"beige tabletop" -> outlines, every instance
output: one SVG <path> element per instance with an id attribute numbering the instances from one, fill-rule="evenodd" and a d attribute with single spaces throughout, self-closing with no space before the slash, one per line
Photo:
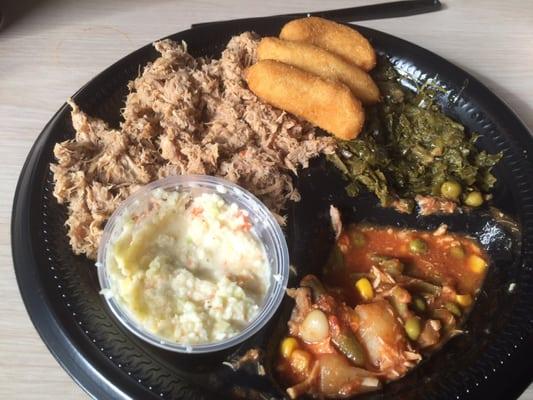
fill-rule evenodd
<path id="1" fill-rule="evenodd" d="M 40 340 L 26 313 L 18 291 L 12 265 L 9 228 L 13 194 L 20 170 L 32 144 L 46 123 L 67 98 L 96 74 L 115 61 L 151 41 L 186 28 L 195 22 L 346 7 L 374 2 L 353 0 L 300 0 L 296 1 L 278 0 L 201 0 L 128 0 L 17 0 L 28 5 L 28 9 L 0 34 L 0 159 L 3 164 L 0 173 L 0 399 L 83 399 L 88 397 L 60 367 Z M 533 1 L 445 0 L 445 9 L 437 13 L 403 18 L 369 21 L 360 24 L 382 30 L 432 50 L 476 76 L 512 107 L 532 130 L 533 123 Z M 533 386 L 520 399 L 533 400 Z"/>

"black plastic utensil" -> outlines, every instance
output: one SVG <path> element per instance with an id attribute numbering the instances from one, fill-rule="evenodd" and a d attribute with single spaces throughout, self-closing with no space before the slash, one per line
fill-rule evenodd
<path id="1" fill-rule="evenodd" d="M 287 21 L 298 18 L 310 16 L 315 16 L 325 18 L 339 22 L 350 22 L 375 19 L 394 18 L 432 12 L 440 10 L 443 7 L 439 0 L 407 0 L 403 1 L 390 2 L 378 4 L 362 6 L 333 10 L 320 11 L 305 13 L 300 13 L 286 14 L 262 17 L 247 18 L 231 20 L 206 22 L 204 23 L 192 24 L 191 28 L 203 27 L 216 24 L 237 23 L 247 23 L 266 20 Z"/>

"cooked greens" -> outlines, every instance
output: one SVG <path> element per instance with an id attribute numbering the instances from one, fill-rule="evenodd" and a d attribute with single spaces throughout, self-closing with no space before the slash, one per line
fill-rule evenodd
<path id="1" fill-rule="evenodd" d="M 427 82 L 414 93 L 404 88 L 400 83 L 400 76 L 386 59 L 381 59 L 373 75 L 380 89 L 383 99 L 381 103 L 367 109 L 367 121 L 364 129 L 357 139 L 346 141 L 339 141 L 337 152 L 328 158 L 343 174 L 348 182 L 347 193 L 355 197 L 364 186 L 375 194 L 383 206 L 389 206 L 397 199 L 411 199 L 418 194 L 440 196 L 442 183 L 449 181 L 460 183 L 464 193 L 475 191 L 488 192 L 495 182 L 495 178 L 489 171 L 499 160 L 502 154 L 489 154 L 476 148 L 475 143 L 477 138 L 475 134 L 467 135 L 463 126 L 445 115 L 436 101 L 438 92 L 445 89 Z"/>

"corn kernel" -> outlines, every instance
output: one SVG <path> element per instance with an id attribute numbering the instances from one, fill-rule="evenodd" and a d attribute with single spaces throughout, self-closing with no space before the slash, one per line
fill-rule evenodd
<path id="1" fill-rule="evenodd" d="M 292 337 L 287 337 L 281 342 L 280 351 L 283 358 L 289 358 L 293 352 L 298 346 L 298 343 L 296 339 Z"/>
<path id="2" fill-rule="evenodd" d="M 469 256 L 468 261 L 468 265 L 471 269 L 474 272 L 480 274 L 484 272 L 487 266 L 487 264 L 485 260 L 479 256 L 474 254 L 473 254 Z"/>
<path id="3" fill-rule="evenodd" d="M 457 303 L 463 307 L 467 307 L 471 305 L 473 301 L 472 296 L 468 294 L 461 295 L 457 294 L 455 299 Z"/>
<path id="4" fill-rule="evenodd" d="M 307 351 L 299 349 L 294 349 L 290 357 L 290 364 L 292 368 L 299 373 L 303 375 L 307 373 L 311 364 L 312 358 L 310 354 Z"/>
<path id="5" fill-rule="evenodd" d="M 366 278 L 361 278 L 356 282 L 355 286 L 359 294 L 364 301 L 368 301 L 372 299 L 374 295 L 373 289 L 371 284 L 369 280 Z"/>

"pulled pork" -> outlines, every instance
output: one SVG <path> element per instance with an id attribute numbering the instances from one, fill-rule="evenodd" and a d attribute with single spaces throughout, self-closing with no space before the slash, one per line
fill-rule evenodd
<path id="1" fill-rule="evenodd" d="M 231 39 L 220 59 L 195 58 L 187 53 L 186 45 L 166 40 L 154 44 L 161 56 L 145 67 L 143 73 L 129 84 L 130 92 L 122 111 L 123 121 L 119 129 L 114 129 L 101 120 L 88 116 L 70 101 L 75 138 L 55 145 L 54 152 L 57 162 L 51 166 L 55 183 L 54 194 L 58 201 L 68 206 L 68 235 L 74 252 L 94 259 L 106 220 L 123 200 L 143 185 L 157 179 L 171 175 L 192 174 L 206 174 L 219 176 L 241 185 L 259 197 L 282 223 L 287 200 L 299 201 L 299 194 L 293 185 L 291 173 L 296 174 L 298 168 L 307 166 L 310 159 L 322 153 L 331 154 L 335 149 L 334 140 L 328 136 L 319 136 L 311 125 L 295 117 L 261 102 L 248 90 L 242 77 L 244 69 L 255 61 L 258 37 L 248 32 Z"/>

